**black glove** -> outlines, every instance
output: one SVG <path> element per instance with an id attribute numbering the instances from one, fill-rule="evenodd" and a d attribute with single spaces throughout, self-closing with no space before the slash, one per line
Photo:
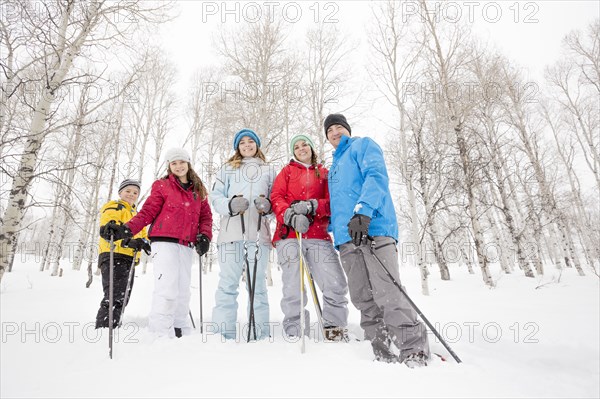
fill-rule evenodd
<path id="1" fill-rule="evenodd" d="M 368 235 L 371 218 L 367 216 L 360 214 L 355 214 L 350 220 L 348 224 L 348 231 L 351 239 L 355 246 L 360 246 L 364 242 L 366 243 Z"/>
<path id="2" fill-rule="evenodd" d="M 197 239 L 195 245 L 196 252 L 201 256 L 202 256 L 207 253 L 210 247 L 210 241 L 208 237 L 206 235 L 202 234 L 198 234 Z"/>
<path id="3" fill-rule="evenodd" d="M 235 196 L 230 200 L 228 205 L 229 207 L 230 212 L 230 216 L 234 216 L 241 213 L 242 212 L 246 211 L 249 207 L 249 203 L 248 199 L 244 198 L 243 196 L 239 195 L 240 196 Z"/>
<path id="4" fill-rule="evenodd" d="M 258 212 L 264 214 L 269 214 L 271 211 L 271 203 L 269 199 L 263 196 L 259 196 L 261 197 L 257 197 L 254 201 L 254 204 Z"/>
<path id="5" fill-rule="evenodd" d="M 317 209 L 318 205 L 318 201 L 315 199 L 310 199 L 305 201 L 298 201 L 293 203 L 290 207 L 296 214 L 301 215 L 314 215 Z"/>
<path id="6" fill-rule="evenodd" d="M 130 248 L 135 250 L 139 252 L 139 251 L 144 250 L 144 252 L 148 255 L 152 254 L 151 253 L 151 248 L 150 244 L 145 238 L 130 239 L 127 238 L 123 240 L 122 245 L 124 247 Z"/>
<path id="7" fill-rule="evenodd" d="M 295 214 L 292 208 L 288 208 L 284 214 L 284 223 L 292 228 L 299 233 L 303 234 L 307 232 L 310 226 L 310 222 L 308 218 L 304 215 L 299 215 Z"/>
<path id="8" fill-rule="evenodd" d="M 132 232 L 126 224 L 118 224 L 114 221 L 111 221 L 106 224 L 100 228 L 100 236 L 109 242 L 112 234 L 114 241 L 118 241 L 119 240 L 128 238 L 132 238 L 133 236 Z"/>

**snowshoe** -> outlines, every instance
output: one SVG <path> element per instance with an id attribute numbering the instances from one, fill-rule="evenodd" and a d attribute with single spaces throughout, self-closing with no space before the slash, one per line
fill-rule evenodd
<path id="1" fill-rule="evenodd" d="M 324 337 L 326 341 L 335 342 L 349 342 L 349 338 L 348 333 L 346 328 L 340 327 L 324 327 Z"/>
<path id="2" fill-rule="evenodd" d="M 415 368 L 427 366 L 427 361 L 428 359 L 424 352 L 420 352 L 416 353 L 413 353 L 409 355 L 405 358 L 403 362 L 407 367 L 411 368 Z"/>

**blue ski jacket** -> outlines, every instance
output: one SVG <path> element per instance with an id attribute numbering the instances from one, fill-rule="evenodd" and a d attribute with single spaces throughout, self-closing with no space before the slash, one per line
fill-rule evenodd
<path id="1" fill-rule="evenodd" d="M 391 237 L 398 241 L 398 226 L 394 207 L 389 187 L 389 180 L 382 150 L 378 144 L 370 138 L 353 137 L 343 136 L 333 155 L 333 162 L 328 177 L 330 196 L 331 218 L 330 229 L 334 236 L 334 244 L 336 248 L 350 241 L 347 225 L 354 214 L 361 214 L 370 217 L 369 236 L 386 236 Z"/>
<path id="2" fill-rule="evenodd" d="M 276 173 L 273 165 L 265 163 L 260 158 L 243 158 L 240 168 L 234 168 L 228 164 L 223 165 L 217 174 L 212 190 L 209 196 L 212 207 L 220 216 L 220 227 L 217 242 L 219 244 L 243 240 L 244 236 L 242 232 L 240 218 L 243 217 L 248 240 L 255 241 L 257 232 L 258 213 L 254 204 L 254 200 L 261 195 L 269 198 Z M 242 195 L 249 200 L 249 209 L 242 215 L 230 216 L 229 202 L 234 195 Z M 274 217 L 270 214 L 261 218 L 259 237 L 260 244 L 271 244 L 270 220 Z"/>

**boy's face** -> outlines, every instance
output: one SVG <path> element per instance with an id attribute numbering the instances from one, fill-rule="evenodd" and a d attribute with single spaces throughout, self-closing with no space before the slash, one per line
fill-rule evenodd
<path id="1" fill-rule="evenodd" d="M 335 148 L 337 148 L 339 144 L 342 137 L 346 136 L 350 137 L 350 134 L 346 128 L 341 125 L 331 125 L 327 130 L 327 138 L 331 145 Z"/>
<path id="2" fill-rule="evenodd" d="M 125 201 L 131 205 L 135 204 L 139 196 L 139 190 L 137 186 L 130 185 L 123 188 L 119 193 L 120 198 L 124 201 Z"/>

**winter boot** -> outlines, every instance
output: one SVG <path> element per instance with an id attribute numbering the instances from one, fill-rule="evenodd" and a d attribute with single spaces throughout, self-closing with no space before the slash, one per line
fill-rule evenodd
<path id="1" fill-rule="evenodd" d="M 342 327 L 325 327 L 324 332 L 325 340 L 332 342 L 348 342 L 349 340 L 348 334 L 346 329 Z"/>
<path id="2" fill-rule="evenodd" d="M 375 357 L 375 360 L 382 362 L 389 363 L 395 363 L 399 362 L 398 356 L 393 353 L 391 349 L 391 341 L 387 338 L 381 338 L 377 337 L 370 341 L 371 343 Z"/>
<path id="3" fill-rule="evenodd" d="M 412 368 L 422 367 L 427 366 L 427 356 L 422 351 L 420 352 L 411 354 L 406 357 L 403 362 L 407 367 Z"/>
<path id="4" fill-rule="evenodd" d="M 180 328 L 175 327 L 175 329 L 174 327 L 175 335 L 177 338 L 181 338 L 182 336 L 182 329 Z"/>
<path id="5" fill-rule="evenodd" d="M 109 326 L 108 318 L 109 318 L 109 300 L 103 300 L 98 311 L 96 318 L 95 329 L 104 328 L 108 328 Z M 122 307 L 121 303 L 117 301 L 113 307 L 113 327 L 118 329 Z"/>

